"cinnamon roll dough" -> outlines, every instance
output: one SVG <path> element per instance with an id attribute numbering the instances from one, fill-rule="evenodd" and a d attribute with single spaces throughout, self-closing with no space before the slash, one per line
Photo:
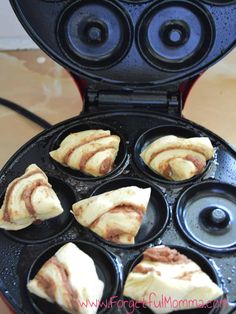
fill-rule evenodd
<path id="1" fill-rule="evenodd" d="M 131 186 L 122 188 L 83 200 L 78 202 L 73 205 L 73 213 L 77 221 L 82 225 L 88 228 L 106 240 L 116 243 L 125 244 L 134 244 L 136 236 L 140 228 L 144 216 L 146 212 L 151 192 L 151 188 L 142 189 L 135 186 Z"/>
<path id="2" fill-rule="evenodd" d="M 169 135 L 158 139 L 149 145 L 140 155 L 145 164 L 153 171 L 167 179 L 176 181 L 180 181 L 192 178 L 194 176 L 203 172 L 206 166 L 206 162 L 214 156 L 214 149 L 209 138 L 205 137 L 187 138 L 179 138 L 173 135 Z"/>
<path id="3" fill-rule="evenodd" d="M 95 314 L 98 309 L 94 306 L 82 306 L 83 301 L 85 305 L 87 301 L 95 303 L 102 298 L 104 288 L 104 284 L 98 277 L 94 262 L 89 256 L 82 251 L 73 243 L 68 243 L 59 249 L 52 258 L 49 259 L 42 267 L 33 279 L 28 282 L 27 287 L 30 292 L 52 303 L 56 303 L 68 313 L 77 314 Z"/>
<path id="4" fill-rule="evenodd" d="M 61 142 L 60 147 L 56 150 L 50 152 L 50 156 L 55 160 L 61 164 L 76 170 L 79 170 L 84 173 L 90 175 L 97 177 L 105 175 L 112 171 L 114 164 L 119 148 L 120 140 L 119 136 L 115 135 L 111 135 L 111 131 L 97 130 L 88 130 L 75 133 L 69 135 Z"/>
<path id="5" fill-rule="evenodd" d="M 177 251 L 164 246 L 158 246 L 147 249 L 144 253 L 144 256 L 142 260 L 132 271 L 127 278 L 124 289 L 124 295 L 138 301 L 144 301 L 149 308 L 155 313 L 160 314 L 169 313 L 178 310 L 186 310 L 197 307 L 202 304 L 202 302 L 206 303 L 214 300 L 223 295 L 222 289 L 215 284 L 206 273 L 205 274 L 197 264 Z M 164 298 L 167 300 L 176 300 L 178 308 L 174 308 L 171 306 L 171 302 L 159 307 L 155 305 L 161 304 Z M 198 299 L 198 303 L 193 301 Z M 151 303 L 147 303 L 151 300 Z"/>
<path id="6" fill-rule="evenodd" d="M 11 182 L 7 188 L 3 204 L 0 210 L 0 228 L 8 230 L 19 230 L 27 227 L 37 220 L 41 220 L 41 221 L 55 217 L 59 215 L 64 211 L 57 196 L 48 181 L 46 174 L 36 165 L 32 163 L 26 170 L 24 174 Z"/>

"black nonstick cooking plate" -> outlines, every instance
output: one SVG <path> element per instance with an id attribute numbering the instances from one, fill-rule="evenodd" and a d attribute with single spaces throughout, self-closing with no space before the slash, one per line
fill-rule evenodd
<path id="1" fill-rule="evenodd" d="M 148 229 L 141 229 L 138 239 L 138 245 L 124 247 L 111 244 L 102 240 L 87 229 L 81 226 L 73 218 L 73 223 L 56 236 L 40 243 L 33 238 L 26 243 L 22 242 L 22 237 L 13 232 L 1 232 L 0 250 L 3 257 L 0 262 L 1 276 L 1 291 L 14 307 L 17 313 L 35 313 L 35 309 L 27 292 L 26 287 L 27 278 L 39 257 L 52 246 L 59 247 L 60 243 L 81 241 L 82 240 L 99 246 L 112 254 L 110 258 L 120 272 L 120 285 L 118 294 L 121 296 L 123 281 L 127 274 L 131 264 L 138 255 L 151 245 L 168 244 L 196 249 L 210 264 L 212 268 L 217 275 L 217 279 L 224 290 L 226 297 L 230 303 L 236 301 L 236 268 L 236 244 L 232 245 L 230 252 L 224 247 L 220 250 L 211 248 L 207 245 L 197 243 L 198 239 L 185 233 L 186 227 L 180 226 L 176 219 L 176 215 L 182 220 L 182 209 L 186 203 L 196 199 L 188 191 L 195 188 L 199 191 L 202 190 L 197 187 L 205 184 L 210 190 L 211 195 L 218 192 L 218 184 L 231 186 L 231 190 L 235 189 L 236 169 L 236 153 L 227 143 L 209 131 L 189 121 L 149 112 L 135 111 L 127 111 L 106 112 L 78 117 L 59 124 L 51 129 L 44 132 L 33 139 L 18 151 L 1 171 L 0 197 L 3 197 L 7 186 L 13 179 L 21 174 L 29 164 L 35 163 L 45 171 L 49 178 L 56 178 L 61 181 L 59 191 L 73 201 L 71 191 L 76 195 L 76 200 L 86 198 L 93 194 L 98 194 L 124 186 L 135 185 L 142 187 L 150 186 L 152 188 L 151 207 L 151 213 L 156 224 L 148 231 L 152 233 L 150 237 L 145 233 Z M 137 161 L 134 153 L 136 144 L 142 134 L 155 127 L 158 131 L 161 127 L 186 129 L 186 136 L 191 132 L 210 138 L 216 150 L 215 156 L 207 170 L 198 177 L 183 183 L 166 183 L 162 180 L 149 178 L 137 166 Z M 109 127 L 123 136 L 127 152 L 125 162 L 121 165 L 117 164 L 112 174 L 106 177 L 90 180 L 90 177 L 81 179 L 80 174 L 76 175 L 68 173 L 62 169 L 58 168 L 49 156 L 49 152 L 60 134 L 65 130 L 79 128 L 80 125 L 94 125 L 95 121 L 105 128 Z M 208 239 L 222 237 L 210 229 L 208 233 Z M 107 271 L 113 271 L 112 266 L 107 265 Z M 170 220 L 166 218 L 170 210 Z M 27 238 L 27 228 L 23 234 Z M 220 207 L 215 199 L 214 205 Z M 162 218 L 162 226 L 158 225 Z M 181 213 L 178 213 L 178 208 L 181 208 Z"/>
<path id="2" fill-rule="evenodd" d="M 152 0 L 141 1 L 103 0 L 98 1 L 92 0 L 23 0 L 10 0 L 14 10 L 25 28 L 38 45 L 57 61 L 75 74 L 94 80 L 101 91 L 108 84 L 118 85 L 121 89 L 127 87 L 135 89 L 149 86 L 155 88 L 160 85 L 170 85 L 166 90 L 171 90 L 170 83 L 180 81 L 195 75 L 219 59 L 232 48 L 235 43 L 236 24 L 235 19 L 236 1 L 221 1 L 213 0 L 209 1 L 165 0 L 160 1 Z"/>
<path id="3" fill-rule="evenodd" d="M 230 198 L 231 203 L 222 202 L 224 190 L 228 196 L 236 189 L 236 152 L 230 145 L 213 133 L 189 121 L 180 118 L 182 106 L 181 83 L 186 79 L 190 79 L 221 58 L 236 44 L 236 1 L 200 0 L 193 1 L 183 0 L 119 0 L 23 0 L 10 0 L 12 7 L 25 28 L 42 49 L 72 73 L 80 86 L 84 88 L 84 111 L 82 115 L 59 124 L 37 136 L 25 145 L 9 160 L 0 173 L 0 199 L 3 199 L 8 184 L 23 173 L 29 164 L 35 163 L 45 171 L 66 209 L 66 217 L 54 228 L 49 221 L 51 234 L 45 226 L 35 226 L 20 232 L 0 232 L 0 287 L 4 296 L 12 305 L 16 313 L 36 314 L 40 306 L 40 312 L 47 313 L 47 307 L 41 307 L 41 301 L 36 304 L 26 289 L 27 280 L 50 254 L 63 243 L 86 241 L 87 245 L 81 244 L 85 251 L 92 254 L 98 269 L 102 269 L 100 262 L 104 255 L 107 275 L 103 279 L 110 286 L 110 276 L 114 275 L 113 292 L 121 300 L 124 281 L 133 262 L 147 247 L 160 244 L 180 246 L 184 252 L 192 248 L 191 254 L 222 288 L 229 304 L 219 309 L 215 309 L 214 314 L 227 314 L 236 312 L 236 246 L 233 240 L 229 247 L 229 237 L 221 235 L 234 225 L 235 196 Z M 74 201 L 131 184 L 153 188 L 149 209 L 137 238 L 136 246 L 117 246 L 103 240 L 78 224 L 69 212 L 69 208 Z M 153 173 L 144 165 L 139 156 L 145 146 L 154 139 L 172 133 L 181 137 L 206 136 L 210 138 L 215 148 L 215 154 L 202 174 L 183 182 L 170 182 Z M 100 127 L 120 136 L 121 143 L 114 169 L 108 176 L 93 178 L 60 165 L 50 158 L 49 152 L 59 145 L 60 141 L 72 132 Z M 203 200 L 200 209 L 192 213 L 193 203 L 199 198 Z M 115 307 L 104 312 L 126 313 L 128 309 Z M 198 227 L 204 230 L 204 239 L 196 231 Z M 41 230 L 40 236 L 34 234 L 34 228 Z M 194 314 L 204 313 L 198 308 Z M 213 314 L 205 309 L 204 314 Z M 135 309 L 145 314 L 145 310 Z"/>

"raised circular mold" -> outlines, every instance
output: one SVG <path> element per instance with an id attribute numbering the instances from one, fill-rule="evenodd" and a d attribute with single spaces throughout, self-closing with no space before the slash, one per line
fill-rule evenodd
<path id="1" fill-rule="evenodd" d="M 36 244 L 48 241 L 60 235 L 66 231 L 71 225 L 73 221 L 73 217 L 70 212 L 73 204 L 76 202 L 76 198 L 74 192 L 66 183 L 55 177 L 49 177 L 49 182 L 57 195 L 61 203 L 64 212 L 60 215 L 54 218 L 43 221 L 39 223 L 37 222 L 24 229 L 16 231 L 4 231 L 5 234 L 16 241 L 29 244 Z"/>
<path id="2" fill-rule="evenodd" d="M 198 252 L 196 250 L 180 246 L 166 245 L 167 246 L 172 249 L 175 249 L 180 253 L 186 256 L 193 261 L 198 265 L 199 265 L 203 272 L 205 272 L 211 279 L 211 280 L 219 286 L 221 286 L 221 283 L 218 275 L 216 271 L 211 264 L 207 258 Z M 212 306 L 208 308 L 201 308 L 185 310 L 174 311 L 173 313 L 178 314 L 183 314 L 187 312 L 189 314 L 215 314 L 219 312 L 219 307 L 218 305 L 218 309 L 213 306 Z M 133 313 L 138 314 L 150 314 L 154 313 L 145 305 L 144 307 L 140 302 L 137 307 L 137 308 L 134 307 L 135 312 Z M 134 267 L 139 263 L 140 263 L 143 257 L 143 253 L 137 257 L 133 262 L 130 267 L 128 273 L 131 272 Z M 127 302 L 128 301 L 132 299 L 127 298 Z M 158 291 L 159 295 L 162 292 Z"/>
<path id="3" fill-rule="evenodd" d="M 58 42 L 59 42 L 61 48 L 68 58 L 80 65 L 89 68 L 94 69 L 111 67 L 125 56 L 129 49 L 131 44 L 132 32 L 131 22 L 125 12 L 117 4 L 109 0 L 102 0 L 98 2 L 94 0 L 81 0 L 73 3 L 64 11 L 59 20 L 57 31 Z"/>
<path id="4" fill-rule="evenodd" d="M 153 0 L 121 0 L 121 1 L 130 3 L 135 4 L 140 4 L 152 1 Z"/>
<path id="5" fill-rule="evenodd" d="M 137 35 L 137 42 L 141 52 L 146 61 L 162 70 L 169 71 L 181 71 L 187 68 L 192 67 L 199 63 L 208 53 L 212 45 L 214 34 L 214 28 L 212 20 L 206 9 L 195 3 L 188 1 L 180 1 L 182 0 L 172 1 L 168 0 L 159 2 L 147 10 L 140 20 Z"/>
<path id="6" fill-rule="evenodd" d="M 203 176 L 206 173 L 210 166 L 210 161 L 208 161 L 204 171 L 202 173 L 195 176 L 187 180 L 178 181 L 174 181 L 166 179 L 153 171 L 145 164 L 140 155 L 145 148 L 153 142 L 159 138 L 165 136 L 169 135 L 173 135 L 184 138 L 198 137 L 200 136 L 196 131 L 182 127 L 178 126 L 168 125 L 165 125 L 148 130 L 141 135 L 136 142 L 134 146 L 134 159 L 135 163 L 139 169 L 143 174 L 147 176 L 151 179 L 165 184 L 185 184 L 196 180 Z"/>
<path id="7" fill-rule="evenodd" d="M 40 0 L 42 1 L 51 3 L 58 2 L 62 2 L 67 0 Z"/>
<path id="8" fill-rule="evenodd" d="M 115 259 L 111 254 L 104 249 L 99 246 L 95 244 L 83 241 L 72 242 L 77 245 L 83 252 L 87 254 L 93 259 L 99 279 L 104 282 L 104 289 L 103 296 L 101 302 L 104 301 L 109 300 L 110 297 L 119 295 L 120 283 L 121 277 L 120 272 Z M 50 314 L 54 313 L 61 314 L 67 313 L 58 306 L 34 295 L 27 291 L 28 293 L 29 299 L 36 313 L 45 314 Z M 29 270 L 27 278 L 27 282 L 33 279 L 37 273 L 46 261 L 50 259 L 65 243 L 61 243 L 51 247 L 46 250 L 39 256 L 36 259 Z M 97 313 L 108 313 L 109 311 L 105 308 L 101 306 Z"/>
<path id="9" fill-rule="evenodd" d="M 132 186 L 136 186 L 140 188 L 147 188 L 151 187 L 152 192 L 148 206 L 147 211 L 144 217 L 139 231 L 135 239 L 135 245 L 127 245 L 117 244 L 106 240 L 94 233 L 93 234 L 102 241 L 109 245 L 114 246 L 121 248 L 133 248 L 141 246 L 146 244 L 152 241 L 158 237 L 163 233 L 166 228 L 169 221 L 170 211 L 167 203 L 161 190 L 149 182 L 131 177 L 125 177 L 117 179 L 102 184 L 97 187 L 93 192 L 91 196 L 99 195 L 104 193 L 124 187 Z"/>
<path id="10" fill-rule="evenodd" d="M 176 206 L 176 218 L 179 226 L 182 232 L 191 242 L 200 247 L 209 251 L 220 252 L 227 252 L 236 251 L 236 223 L 236 187 L 225 183 L 215 182 L 211 181 L 200 183 L 187 189 L 180 197 Z"/>
<path id="11" fill-rule="evenodd" d="M 212 5 L 220 5 L 225 6 L 223 5 L 228 5 L 236 3 L 236 1 L 234 0 L 202 0 L 206 3 L 208 3 Z"/>
<path id="12" fill-rule="evenodd" d="M 72 169 L 60 164 L 50 157 L 51 160 L 58 170 L 63 172 L 78 179 L 83 180 L 93 181 L 103 179 L 113 175 L 121 169 L 127 159 L 127 151 L 126 142 L 123 136 L 118 131 L 111 127 L 105 124 L 90 122 L 85 122 L 87 123 L 82 123 L 65 129 L 58 134 L 52 139 L 50 147 L 50 151 L 58 149 L 61 143 L 69 134 L 89 130 L 94 130 L 99 129 L 106 130 L 110 130 L 112 134 L 120 136 L 120 141 L 119 150 L 115 161 L 114 166 L 112 171 L 106 175 L 98 177 L 94 177 L 89 175 L 87 175 L 78 170 Z"/>

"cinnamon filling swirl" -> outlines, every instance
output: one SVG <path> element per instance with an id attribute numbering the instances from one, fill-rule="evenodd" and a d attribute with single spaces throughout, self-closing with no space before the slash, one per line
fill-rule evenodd
<path id="1" fill-rule="evenodd" d="M 78 312 L 79 310 L 78 293 L 71 285 L 68 272 L 66 268 L 63 264 L 59 262 L 56 256 L 53 256 L 51 259 L 46 262 L 44 266 L 46 266 L 49 264 L 53 264 L 57 269 L 60 275 L 63 287 L 66 292 L 68 296 L 69 302 L 68 307 L 72 309 L 73 311 Z M 55 302 L 55 298 L 56 284 L 50 276 L 42 276 L 39 272 L 34 279 L 38 280 L 39 284 L 46 294 Z"/>
<path id="2" fill-rule="evenodd" d="M 31 172 L 26 174 L 21 177 L 14 180 L 9 188 L 6 193 L 5 200 L 5 209 L 3 217 L 3 220 L 10 223 L 11 221 L 11 207 L 9 206 L 9 202 L 14 189 L 17 184 L 22 180 L 30 177 L 36 174 L 41 174 L 45 175 L 43 173 L 37 170 Z M 32 209 L 32 205 L 30 201 L 30 197 L 27 197 L 26 196 L 28 207 L 26 205 L 28 212 L 29 210 L 30 215 L 34 216 L 35 215 L 35 211 L 36 210 Z M 45 184 L 42 180 L 39 181 L 43 183 L 41 184 Z M 25 190 L 27 196 L 29 194 Z M 30 196 L 31 196 L 32 193 L 30 193 Z M 33 192 L 34 188 L 33 188 L 32 192 Z"/>

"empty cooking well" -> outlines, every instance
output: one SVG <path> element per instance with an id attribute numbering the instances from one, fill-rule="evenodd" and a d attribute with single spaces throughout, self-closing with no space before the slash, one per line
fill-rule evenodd
<path id="1" fill-rule="evenodd" d="M 167 1 L 155 4 L 152 8 L 147 11 L 139 23 L 138 43 L 144 58 L 153 65 L 168 71 L 174 71 L 183 70 L 183 68 L 192 67 L 202 59 L 208 52 L 211 46 L 214 35 L 214 26 L 206 10 L 200 6 L 189 1 Z"/>
<path id="2" fill-rule="evenodd" d="M 236 232 L 236 226 L 235 222 L 236 216 L 236 189 L 234 186 L 217 182 L 205 182 L 193 186 L 186 190 L 181 196 L 177 203 L 176 210 L 176 217 L 181 230 L 186 236 L 192 242 L 203 248 L 217 252 L 225 252 L 234 251 L 236 248 L 236 240 L 235 236 Z"/>
<path id="3" fill-rule="evenodd" d="M 131 33 L 131 26 L 128 16 L 123 12 L 119 6 L 111 1 L 105 1 L 103 0 L 98 3 L 92 0 L 87 1 L 78 1 L 66 8 L 60 18 L 58 28 L 58 40 L 62 50 L 73 62 L 78 62 L 83 66 L 90 68 L 97 68 L 108 67 L 119 61 L 127 51 L 129 49 Z"/>

